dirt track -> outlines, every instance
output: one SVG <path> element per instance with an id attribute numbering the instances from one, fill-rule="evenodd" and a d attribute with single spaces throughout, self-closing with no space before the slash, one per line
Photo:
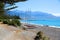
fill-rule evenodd
<path id="1" fill-rule="evenodd" d="M 11 26 L 4 24 L 0 24 L 0 40 L 33 40 L 33 38 L 35 35 L 35 33 L 27 31 L 20 29 L 13 27 L 15 26 Z"/>

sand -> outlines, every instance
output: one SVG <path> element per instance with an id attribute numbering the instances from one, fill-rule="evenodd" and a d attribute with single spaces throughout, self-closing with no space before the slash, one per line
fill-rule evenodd
<path id="1" fill-rule="evenodd" d="M 42 31 L 44 34 L 45 35 L 51 39 L 49 40 L 60 40 L 60 28 L 49 27 L 43 26 L 34 25 L 35 26 L 32 30 L 30 27 L 30 30 L 27 26 L 27 30 L 32 31 L 36 33 L 39 31 Z M 31 24 L 24 24 L 26 25 L 30 25 Z M 36 27 L 36 28 L 35 29 L 35 27 Z M 31 25 L 31 26 L 32 26 L 32 25 Z"/>
<path id="2" fill-rule="evenodd" d="M 35 40 L 33 38 L 35 37 L 36 33 L 29 31 L 24 30 L 17 28 L 16 27 L 5 24 L 1 24 L 0 22 L 0 40 Z"/>
<path id="3" fill-rule="evenodd" d="M 44 35 L 50 38 L 50 40 L 60 40 L 60 28 L 56 28 L 43 26 L 34 25 L 30 24 L 22 24 L 22 26 L 20 27 L 24 28 L 25 27 L 27 29 L 25 30 L 18 28 L 16 28 L 16 27 L 5 24 L 1 24 L 0 22 L 0 40 L 34 40 L 34 36 L 35 37 L 37 32 L 40 31 L 41 31 L 45 34 Z M 30 27 L 25 26 L 27 25 Z"/>

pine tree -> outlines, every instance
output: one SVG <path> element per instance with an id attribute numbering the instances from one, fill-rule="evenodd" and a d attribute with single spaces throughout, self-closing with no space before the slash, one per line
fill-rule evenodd
<path id="1" fill-rule="evenodd" d="M 8 24 L 12 23 L 14 21 L 13 25 L 14 23 L 14 25 L 18 25 L 19 21 L 18 19 L 20 19 L 19 16 L 12 16 L 6 15 L 6 14 L 5 10 L 9 11 L 10 10 L 16 8 L 17 8 L 17 6 L 5 9 L 4 10 L 4 7 L 6 3 L 11 5 L 11 6 L 15 5 L 16 2 L 23 2 L 27 0 L 0 0 L 0 21 L 2 21 L 4 23 Z M 10 21 L 11 18 L 12 21 Z M 16 19 L 16 20 L 15 21 L 15 19 Z M 11 23 L 9 23 L 9 22 L 10 22 Z"/>

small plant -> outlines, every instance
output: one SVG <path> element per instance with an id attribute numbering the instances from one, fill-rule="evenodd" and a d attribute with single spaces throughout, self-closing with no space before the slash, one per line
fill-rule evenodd
<path id="1" fill-rule="evenodd" d="M 49 38 L 43 35 L 43 32 L 39 31 L 34 39 L 35 40 L 51 40 Z"/>
<path id="2" fill-rule="evenodd" d="M 5 19 L 3 22 L 4 24 L 8 24 L 8 23 Z"/>
<path id="3" fill-rule="evenodd" d="M 41 40 L 43 37 L 43 32 L 39 31 L 37 34 Z"/>
<path id="4" fill-rule="evenodd" d="M 19 20 L 20 19 L 4 19 L 1 21 L 5 24 L 16 26 L 20 26 L 21 24 Z"/>
<path id="5" fill-rule="evenodd" d="M 21 24 L 19 20 L 17 19 L 11 19 L 11 21 L 7 24 L 15 26 L 20 26 Z"/>
<path id="6" fill-rule="evenodd" d="M 36 40 L 41 40 L 43 37 L 43 32 L 39 31 L 36 36 L 35 39 Z"/>
<path id="7" fill-rule="evenodd" d="M 4 24 L 8 24 L 9 20 L 10 19 L 2 19 L 2 21 Z"/>
<path id="8" fill-rule="evenodd" d="M 1 23 L 1 18 L 0 21 Z"/>
<path id="9" fill-rule="evenodd" d="M 50 38 L 49 38 L 45 36 L 44 38 L 43 36 L 43 40 L 50 40 Z"/>

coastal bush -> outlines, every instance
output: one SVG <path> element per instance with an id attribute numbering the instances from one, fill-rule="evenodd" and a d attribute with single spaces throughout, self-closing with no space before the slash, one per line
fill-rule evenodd
<path id="1" fill-rule="evenodd" d="M 51 40 L 49 38 L 43 35 L 43 32 L 39 31 L 34 39 L 35 40 Z"/>
<path id="2" fill-rule="evenodd" d="M 16 26 L 20 26 L 21 24 L 19 20 L 20 19 L 4 19 L 1 21 L 5 24 Z"/>
<path id="3" fill-rule="evenodd" d="M 4 24 L 8 24 L 10 22 L 9 19 L 3 19 L 2 21 Z"/>
<path id="4" fill-rule="evenodd" d="M 0 23 L 2 21 L 0 18 Z"/>
<path id="5" fill-rule="evenodd" d="M 43 39 L 43 32 L 39 31 L 34 39 L 36 40 L 40 40 Z"/>
<path id="6" fill-rule="evenodd" d="M 43 40 L 50 40 L 50 38 L 49 38 L 45 36 L 44 38 L 43 36 Z"/>
<path id="7" fill-rule="evenodd" d="M 16 26 L 20 26 L 21 24 L 19 20 L 20 19 L 12 19 L 11 24 Z"/>
<path id="8" fill-rule="evenodd" d="M 40 39 L 44 38 L 43 37 L 43 33 L 44 32 L 40 31 L 36 34 L 39 35 Z"/>
<path id="9" fill-rule="evenodd" d="M 7 20 L 3 20 L 4 25 L 5 24 L 8 24 L 8 21 Z"/>

